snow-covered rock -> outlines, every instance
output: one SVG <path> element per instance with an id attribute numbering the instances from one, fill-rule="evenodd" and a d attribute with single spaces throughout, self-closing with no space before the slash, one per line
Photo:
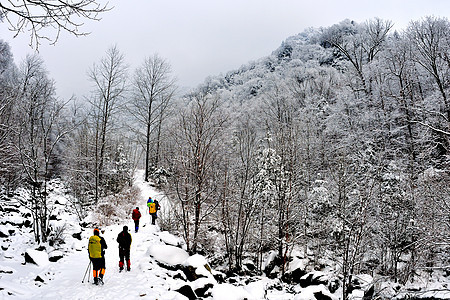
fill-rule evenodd
<path id="1" fill-rule="evenodd" d="M 166 231 L 162 231 L 164 232 L 160 232 L 157 234 L 160 239 L 166 244 L 169 245 L 179 247 L 183 244 L 183 240 L 180 238 L 173 235 Z"/>
<path id="2" fill-rule="evenodd" d="M 27 263 L 31 263 L 41 267 L 49 264 L 49 258 L 48 254 L 44 251 L 40 251 L 32 249 L 27 249 L 25 253 L 25 262 Z"/>
<path id="3" fill-rule="evenodd" d="M 362 299 L 367 297 L 371 297 L 372 296 L 374 291 L 373 280 L 372 276 L 371 276 L 367 274 L 357 274 L 359 275 L 354 275 L 352 279 L 350 284 L 349 291 L 351 294 L 350 299 Z"/>
<path id="4" fill-rule="evenodd" d="M 152 257 L 157 261 L 165 265 L 174 266 L 182 264 L 190 255 L 184 250 L 177 247 L 172 246 L 168 245 L 151 245 L 148 250 L 148 254 Z"/>
<path id="5" fill-rule="evenodd" d="M 52 251 L 48 256 L 49 261 L 54 262 L 58 261 L 59 259 L 63 258 L 64 255 L 63 254 L 61 251 L 55 250 L 56 251 Z"/>
<path id="6" fill-rule="evenodd" d="M 211 269 L 206 259 L 206 258 L 198 254 L 189 257 L 181 264 L 186 267 L 191 267 L 195 269 L 195 274 L 199 277 L 204 277 L 212 279 L 214 279 L 213 274 L 212 276 Z"/>
<path id="7" fill-rule="evenodd" d="M 295 295 L 294 300 L 319 300 L 317 299 L 324 300 L 335 300 L 339 299 L 332 294 L 331 294 L 324 285 L 314 285 L 301 289 L 301 290 L 299 294 Z"/>
<path id="8" fill-rule="evenodd" d="M 4 238 L 8 237 L 13 234 L 16 230 L 12 225 L 8 224 L 4 225 L 0 225 L 0 238 Z"/>
<path id="9" fill-rule="evenodd" d="M 240 287 L 224 283 L 226 284 L 218 284 L 214 286 L 211 292 L 214 300 L 246 300 L 244 299 L 251 300 L 256 300 L 260 299 L 250 294 L 244 287 Z"/>
<path id="10" fill-rule="evenodd" d="M 322 285 L 327 286 L 329 281 L 329 276 L 322 272 L 318 271 L 313 271 L 305 275 L 300 278 L 300 283 L 301 287 L 305 288 L 305 287 L 317 285 Z"/>

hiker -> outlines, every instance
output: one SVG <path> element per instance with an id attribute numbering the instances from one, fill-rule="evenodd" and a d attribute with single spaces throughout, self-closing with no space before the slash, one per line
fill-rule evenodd
<path id="1" fill-rule="evenodd" d="M 94 231 L 94 235 L 89 238 L 88 251 L 90 259 L 92 263 L 93 269 L 94 284 L 98 285 L 99 283 L 103 285 L 103 277 L 106 269 L 105 264 L 105 259 L 104 255 L 105 253 L 105 249 L 107 249 L 107 245 L 103 237 L 99 237 L 99 229 L 95 227 Z"/>
<path id="2" fill-rule="evenodd" d="M 152 221 L 152 225 L 155 225 L 155 222 L 157 218 L 157 212 L 160 208 L 159 202 L 157 200 L 153 200 L 150 196 L 147 202 L 147 206 L 149 207 L 149 214 L 151 215 Z"/>
<path id="3" fill-rule="evenodd" d="M 141 214 L 139 210 L 139 207 L 135 207 L 137 208 L 133 210 L 132 215 L 132 219 L 134 220 L 135 226 L 135 233 L 137 233 L 139 228 L 139 221 L 141 217 Z"/>
<path id="4" fill-rule="evenodd" d="M 130 248 L 132 240 L 131 234 L 128 231 L 128 227 L 124 225 L 123 230 L 123 231 L 119 233 L 117 237 L 117 241 L 119 244 L 119 272 L 123 271 L 124 267 L 124 260 L 126 260 L 127 267 L 127 271 L 130 271 L 131 264 L 130 261 Z"/>

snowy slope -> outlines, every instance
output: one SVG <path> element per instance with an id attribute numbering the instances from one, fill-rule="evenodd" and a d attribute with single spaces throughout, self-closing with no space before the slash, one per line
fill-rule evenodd
<path id="1" fill-rule="evenodd" d="M 142 215 L 139 233 L 134 233 L 134 224 L 130 217 L 121 224 L 101 228 L 101 235 L 105 238 L 108 248 L 105 255 L 106 263 L 105 284 L 101 286 L 92 285 L 92 271 L 86 274 L 89 264 L 87 245 L 93 229 L 83 230 L 81 240 L 67 236 L 64 257 L 56 262 L 49 262 L 48 256 L 62 251 L 54 251 L 49 247 L 44 251 L 35 251 L 36 246 L 29 242 L 32 238 L 31 233 L 25 231 L 17 232 L 3 242 L 7 250 L 0 255 L 0 299 L 171 299 L 189 299 L 175 290 L 187 285 L 195 289 L 210 285 L 209 298 L 220 299 L 260 299 L 264 293 L 264 284 L 260 282 L 245 287 L 236 287 L 226 284 L 217 284 L 213 276 L 203 265 L 207 263 L 205 259 L 198 255 L 190 256 L 182 248 L 183 241 L 167 232 L 161 232 L 158 225 L 151 225 L 145 202 L 150 197 L 160 200 L 163 215 L 171 203 L 145 182 L 136 179 L 135 183 L 141 190 L 142 203 L 139 205 Z M 133 239 L 131 249 L 131 272 L 120 272 L 118 265 L 119 258 L 116 238 L 124 225 L 128 226 Z M 193 266 L 202 277 L 192 282 L 187 281 L 183 272 L 172 266 L 183 265 Z M 70 233 L 82 230 L 75 216 L 61 213 Z M 38 264 L 24 263 L 23 253 L 27 252 Z M 2 230 L 12 229 L 10 224 L 2 226 Z M 138 173 L 136 178 L 142 178 L 142 173 Z M 63 203 L 63 199 L 58 200 Z"/>
<path id="2" fill-rule="evenodd" d="M 88 240 L 93 232 L 93 228 L 82 229 L 77 218 L 69 209 L 63 192 L 51 194 L 52 200 L 61 204 L 54 206 L 58 215 L 58 220 L 51 220 L 53 226 L 67 226 L 65 241 L 61 249 L 55 249 L 47 245 L 39 247 L 33 243 L 33 235 L 29 227 L 23 226 L 23 222 L 28 220 L 22 216 L 27 212 L 23 207 L 15 206 L 10 212 L 2 211 L 0 227 L 0 247 L 0 299 L 160 299 L 195 299 L 194 291 L 203 293 L 201 299 L 227 300 L 254 300 L 263 299 L 278 300 L 292 299 L 296 300 L 339 299 L 339 290 L 332 295 L 324 284 L 307 286 L 303 288 L 298 285 L 285 286 L 277 279 L 272 279 L 262 276 L 235 278 L 226 282 L 219 282 L 215 279 L 224 276 L 215 270 L 208 270 L 204 265 L 209 265 L 206 259 L 199 255 L 190 256 L 184 249 L 182 239 L 160 229 L 158 225 L 151 225 L 146 203 L 149 196 L 160 201 L 162 209 L 159 213 L 163 217 L 170 209 L 170 201 L 148 184 L 142 181 L 142 172 L 138 172 L 134 183 L 142 190 L 139 205 L 142 214 L 140 231 L 134 234 L 134 224 L 130 217 L 118 224 L 101 228 L 103 236 L 107 242 L 105 284 L 100 287 L 92 284 L 92 271 L 85 274 L 89 264 L 87 248 Z M 115 239 L 125 224 L 128 226 L 133 239 L 131 250 L 131 271 L 119 273 L 118 245 Z M 441 288 L 448 283 L 437 282 L 435 287 L 430 280 L 427 285 L 428 293 L 422 293 L 422 297 L 435 297 L 432 299 L 450 299 L 450 291 Z M 351 296 L 351 300 L 361 300 L 364 294 L 362 290 L 355 290 Z M 198 278 L 190 279 L 185 269 L 194 269 Z M 292 267 L 304 268 L 302 259 L 292 262 Z M 36 264 L 25 263 L 25 253 L 34 259 Z M 56 262 L 49 261 L 54 256 L 63 256 Z M 326 276 L 320 272 L 308 273 L 313 276 Z M 81 234 L 81 239 L 74 238 L 73 233 Z M 398 300 L 409 295 L 399 293 Z M 393 286 L 384 286 L 385 291 Z"/>
<path id="3" fill-rule="evenodd" d="M 123 225 L 127 225 L 131 229 L 135 228 L 131 218 L 122 224 L 102 228 L 104 231 L 103 236 L 108 244 L 108 248 L 105 255 L 106 263 L 105 286 L 92 285 L 91 271 L 86 277 L 82 284 L 83 277 L 89 264 L 87 249 L 87 241 L 92 232 L 91 230 L 83 232 L 81 241 L 74 239 L 71 246 L 74 252 L 70 253 L 57 262 L 45 262 L 44 258 L 34 257 L 41 265 L 28 264 L 22 265 L 24 260 L 20 252 L 23 248 L 14 253 L 14 249 L 9 249 L 8 254 L 4 254 L 0 262 L 1 270 L 13 272 L 1 274 L 0 289 L 1 296 L 19 299 L 116 299 L 120 296 L 126 299 L 144 298 L 153 299 L 186 299 L 180 294 L 170 290 L 175 283 L 165 279 L 167 271 L 158 266 L 155 260 L 150 258 L 149 249 L 154 246 L 164 244 L 159 236 L 167 240 L 168 233 L 160 232 L 158 227 L 149 224 L 150 218 L 148 213 L 144 213 L 141 222 L 141 230 L 137 233 L 131 232 L 133 240 L 131 250 L 131 258 L 132 268 L 131 272 L 118 273 L 118 245 L 116 241 L 117 234 L 122 230 Z M 146 199 L 150 196 L 159 200 L 158 195 L 150 186 L 141 183 L 142 203 L 140 207 L 141 212 L 146 212 Z M 45 282 L 34 281 L 38 275 Z M 161 205 L 164 207 L 164 200 Z"/>

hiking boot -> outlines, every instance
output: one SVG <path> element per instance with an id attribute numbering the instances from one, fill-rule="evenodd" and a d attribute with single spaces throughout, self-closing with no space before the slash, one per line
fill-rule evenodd
<path id="1" fill-rule="evenodd" d="M 119 270 L 119 272 L 122 272 L 124 268 L 122 267 L 120 267 Z"/>
<path id="2" fill-rule="evenodd" d="M 94 277 L 94 281 L 93 284 L 98 285 L 98 278 L 96 277 Z"/>
<path id="3" fill-rule="evenodd" d="M 103 285 L 104 285 L 103 278 L 99 278 L 98 280 L 98 284 Z"/>
<path id="4" fill-rule="evenodd" d="M 127 271 L 130 271 L 132 269 L 129 267 L 127 267 Z"/>

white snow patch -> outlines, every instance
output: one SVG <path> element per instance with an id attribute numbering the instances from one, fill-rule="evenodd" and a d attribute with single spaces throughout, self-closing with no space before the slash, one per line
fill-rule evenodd
<path id="1" fill-rule="evenodd" d="M 36 265 L 41 267 L 45 266 L 49 264 L 48 254 L 47 253 L 43 251 L 39 251 L 32 249 L 27 249 L 26 253 L 29 255 L 36 264 Z"/>
<path id="2" fill-rule="evenodd" d="M 182 242 L 181 238 L 175 236 L 166 231 L 162 231 L 164 232 L 160 232 L 157 234 L 162 241 L 166 244 L 174 246 L 179 246 L 183 243 Z"/>
<path id="3" fill-rule="evenodd" d="M 313 295 L 316 293 L 321 293 L 331 298 L 332 299 L 338 299 L 328 291 L 326 287 L 323 285 L 317 285 L 313 286 L 310 286 L 303 289 L 301 289 L 300 293 L 294 296 L 293 300 L 314 300 L 318 299 Z"/>
<path id="4" fill-rule="evenodd" d="M 234 285 L 228 284 L 219 284 L 215 286 L 214 286 L 212 290 L 212 295 L 214 300 L 242 300 L 246 299 L 251 300 L 257 300 L 261 298 L 257 298 L 252 295 L 242 287 L 232 286 Z"/>
<path id="5" fill-rule="evenodd" d="M 153 245 L 148 248 L 148 254 L 161 263 L 173 266 L 183 263 L 190 255 L 185 251 L 183 249 L 168 245 Z"/>

